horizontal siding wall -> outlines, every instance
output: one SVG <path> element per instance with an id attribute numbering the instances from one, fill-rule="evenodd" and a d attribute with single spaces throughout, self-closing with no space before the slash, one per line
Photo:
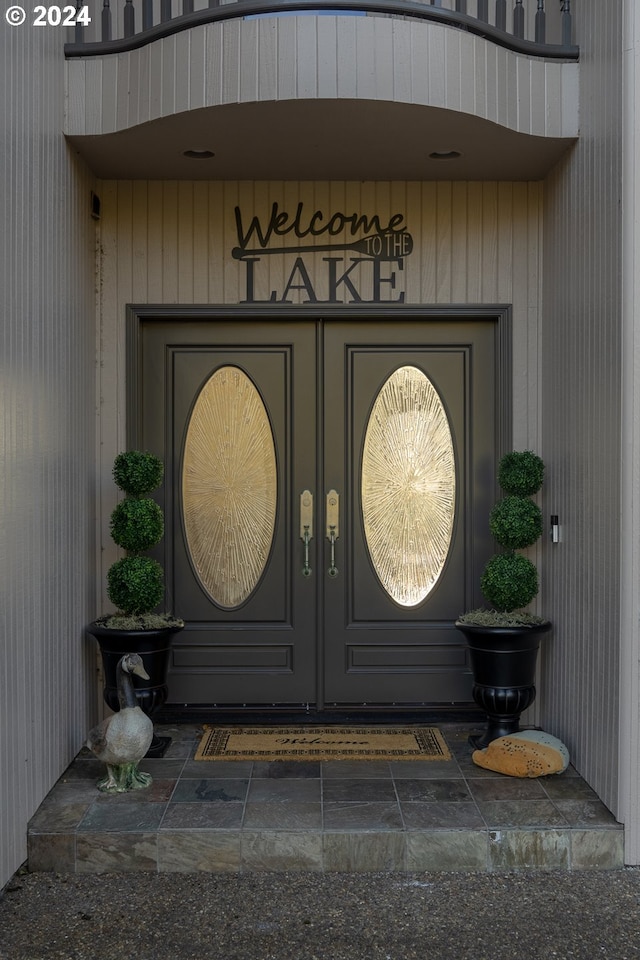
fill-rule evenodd
<path id="1" fill-rule="evenodd" d="M 236 304 L 246 297 L 245 266 L 230 256 L 238 242 L 233 208 L 240 206 L 244 224 L 255 214 L 266 220 L 273 203 L 292 213 L 300 202 L 306 211 L 378 213 L 382 221 L 399 211 L 415 243 L 395 290 L 385 287 L 389 298 L 396 297 L 401 284 L 409 304 L 513 304 L 514 350 L 514 443 L 521 447 L 538 447 L 538 330 L 539 326 L 542 186 L 536 183 L 471 183 L 207 182 L 108 181 L 97 186 L 102 200 L 100 301 L 102 350 L 101 363 L 101 397 L 102 555 L 105 568 L 115 558 L 107 523 L 117 495 L 111 480 L 111 460 L 125 445 L 125 308 L 127 304 Z M 269 298 L 271 290 L 282 292 L 295 261 L 295 245 L 290 234 L 278 241 L 291 246 L 293 254 L 265 256 L 256 267 L 256 297 Z M 304 255 L 313 285 L 321 290 L 327 268 L 320 255 Z M 301 302 L 306 294 L 292 290 L 290 300 Z M 356 269 L 350 276 L 360 283 Z M 104 584 L 104 568 L 98 582 Z"/>
<path id="2" fill-rule="evenodd" d="M 95 229 L 88 211 L 92 181 L 72 156 L 62 134 L 64 90 L 63 33 L 55 28 L 4 27 L 0 31 L 0 73 L 3 95 L 0 141 L 0 196 L 2 200 L 2 229 L 0 233 L 0 411 L 1 473 L 0 602 L 0 889 L 26 858 L 27 821 L 81 745 L 93 715 L 94 684 L 83 626 L 94 612 L 95 500 Z"/>
<path id="3" fill-rule="evenodd" d="M 621 224 L 621 4 L 608 5 L 604 15 L 601 0 L 583 0 L 580 5 L 581 102 L 588 105 L 581 116 L 581 138 L 575 149 L 547 181 L 545 193 L 545 287 L 542 342 L 543 450 L 548 469 L 544 514 L 558 514 L 563 541 L 555 547 L 546 542 L 543 566 L 545 611 L 555 624 L 554 633 L 546 647 L 542 708 L 547 727 L 566 741 L 577 767 L 613 811 L 617 810 L 619 671 L 620 511 L 621 298 L 620 291 Z"/>

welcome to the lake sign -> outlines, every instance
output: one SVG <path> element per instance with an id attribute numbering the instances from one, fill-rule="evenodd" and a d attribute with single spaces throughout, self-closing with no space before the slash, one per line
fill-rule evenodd
<path id="1" fill-rule="evenodd" d="M 302 202 L 298 203 L 294 214 L 282 208 L 274 201 L 267 221 L 255 215 L 245 224 L 240 207 L 234 207 L 238 242 L 231 255 L 243 265 L 245 293 L 242 303 L 291 303 L 293 295 L 301 303 L 404 303 L 404 263 L 413 250 L 413 239 L 406 227 L 404 213 L 395 213 L 385 220 L 378 215 L 336 212 L 327 214 L 320 210 L 307 213 Z M 264 258 L 276 255 L 286 257 L 292 261 L 281 290 L 271 290 L 267 298 L 256 298 L 256 292 L 262 279 L 261 270 L 264 266 Z M 283 245 L 281 238 L 289 235 L 307 243 Z M 316 262 L 311 269 L 309 257 L 321 257 L 322 268 Z"/>

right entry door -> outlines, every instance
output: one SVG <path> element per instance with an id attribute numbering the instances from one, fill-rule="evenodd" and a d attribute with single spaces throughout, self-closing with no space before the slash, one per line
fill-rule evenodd
<path id="1" fill-rule="evenodd" d="M 442 323 L 325 323 L 323 327 L 323 367 L 322 444 L 323 451 L 322 530 L 324 549 L 322 568 L 322 698 L 327 705 L 354 704 L 458 703 L 470 700 L 470 680 L 465 647 L 452 623 L 474 600 L 482 566 L 491 549 L 487 517 L 494 498 L 494 465 L 496 461 L 496 416 L 493 323 L 477 322 Z"/>

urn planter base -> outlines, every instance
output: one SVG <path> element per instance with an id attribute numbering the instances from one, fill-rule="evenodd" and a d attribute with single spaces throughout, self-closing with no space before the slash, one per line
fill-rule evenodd
<path id="1" fill-rule="evenodd" d="M 179 626 L 170 626 L 156 630 L 140 630 L 130 631 L 109 629 L 94 621 L 86 631 L 97 640 L 101 652 L 105 684 L 102 694 L 106 703 L 113 712 L 119 711 L 116 676 L 116 667 L 121 657 L 127 653 L 139 653 L 150 679 L 146 681 L 135 677 L 136 699 L 143 712 L 152 719 L 154 714 L 166 701 L 168 694 L 167 675 L 173 638 L 183 628 Z M 155 733 L 146 757 L 163 757 L 171 741 L 171 737 L 158 737 Z"/>
<path id="2" fill-rule="evenodd" d="M 482 734 L 470 737 L 469 741 L 475 749 L 483 749 L 495 739 L 518 732 L 521 713 L 533 703 L 536 695 L 535 680 L 536 665 L 541 636 L 552 628 L 549 620 L 538 624 L 515 627 L 490 627 L 456 621 L 456 627 L 466 638 L 470 655 L 470 663 L 474 679 L 472 694 L 474 700 L 487 716 L 487 725 Z"/>

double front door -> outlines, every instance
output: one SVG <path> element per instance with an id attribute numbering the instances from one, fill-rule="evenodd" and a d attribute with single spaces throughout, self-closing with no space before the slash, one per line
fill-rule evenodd
<path id="1" fill-rule="evenodd" d="M 491 548 L 486 520 L 494 497 L 494 466 L 496 458 L 495 325 L 491 320 L 243 319 L 200 317 L 142 318 L 137 337 L 136 444 L 161 456 L 166 466 L 161 495 L 167 529 L 158 555 L 166 569 L 168 606 L 187 623 L 174 645 L 168 702 L 185 704 L 350 706 L 468 703 L 471 684 L 465 647 L 452 622 L 476 600 L 480 569 Z"/>

